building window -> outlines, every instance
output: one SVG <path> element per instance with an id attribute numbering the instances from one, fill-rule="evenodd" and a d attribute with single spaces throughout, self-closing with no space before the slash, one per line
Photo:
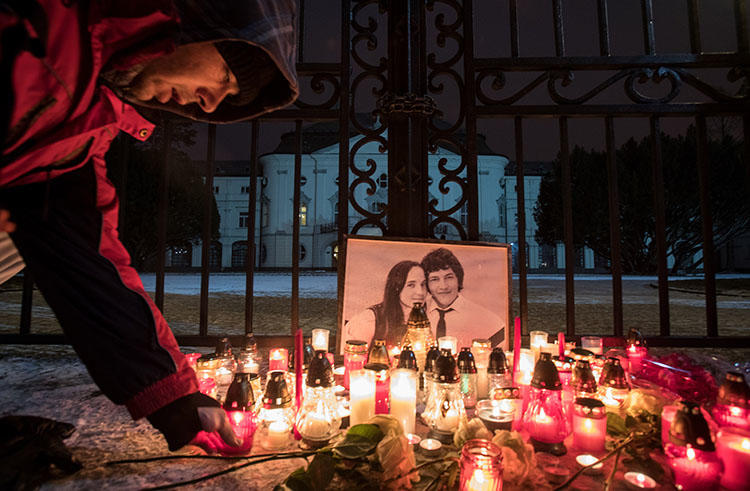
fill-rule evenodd
<path id="1" fill-rule="evenodd" d="M 214 192 L 215 194 L 219 194 L 219 186 L 214 186 Z"/>
<path id="2" fill-rule="evenodd" d="M 170 249 L 171 266 L 175 268 L 187 268 L 191 266 L 192 260 L 192 247 L 187 245 L 180 247 L 174 247 Z"/>
<path id="3" fill-rule="evenodd" d="M 338 224 L 339 209 L 339 205 L 338 200 L 333 206 L 333 222 L 336 224 Z"/>
<path id="4" fill-rule="evenodd" d="M 370 204 L 370 211 L 375 213 L 379 213 L 383 211 L 387 205 L 383 202 L 379 201 L 375 201 Z"/>
<path id="5" fill-rule="evenodd" d="M 267 260 L 267 249 L 265 244 L 261 244 L 260 255 L 260 263 L 265 264 Z"/>
<path id="6" fill-rule="evenodd" d="M 300 262 L 304 260 L 306 256 L 306 249 L 304 245 L 302 244 L 300 244 L 299 254 L 299 258 Z"/>
<path id="7" fill-rule="evenodd" d="M 248 228 L 249 216 L 248 212 L 240 212 L 239 215 L 239 222 L 238 227 L 241 228 Z"/>
<path id="8" fill-rule="evenodd" d="M 498 208 L 499 226 L 503 228 L 507 227 L 506 226 L 506 222 L 507 218 L 506 213 L 506 208 L 505 204 L 502 200 L 502 197 L 501 200 L 498 200 Z"/>
<path id="9" fill-rule="evenodd" d="M 383 172 L 378 179 L 378 183 L 381 189 L 382 188 L 387 188 L 388 186 L 388 182 L 387 175 Z"/>
<path id="10" fill-rule="evenodd" d="M 307 224 L 307 205 L 305 204 L 301 204 L 299 210 L 299 220 L 300 226 L 306 226 Z"/>
<path id="11" fill-rule="evenodd" d="M 249 194 L 250 190 L 250 186 L 242 186 L 241 189 L 241 193 L 244 194 Z"/>
<path id="12" fill-rule="evenodd" d="M 468 222 L 468 204 L 466 201 L 462 206 L 460 210 L 460 223 L 464 226 L 466 226 Z"/>
<path id="13" fill-rule="evenodd" d="M 247 252 L 248 247 L 247 245 L 247 241 L 237 241 L 232 244 L 232 257 L 231 264 L 233 268 L 243 268 L 246 266 Z"/>
<path id="14" fill-rule="evenodd" d="M 261 203 L 261 226 L 264 227 L 268 227 L 269 217 L 269 207 L 267 203 L 263 207 L 263 203 Z"/>
<path id="15" fill-rule="evenodd" d="M 307 180 L 308 179 L 304 176 L 301 176 L 300 179 L 300 186 L 304 186 L 306 184 Z"/>

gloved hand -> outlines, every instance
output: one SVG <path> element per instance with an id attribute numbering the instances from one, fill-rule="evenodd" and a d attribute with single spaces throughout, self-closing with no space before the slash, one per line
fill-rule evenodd
<path id="1" fill-rule="evenodd" d="M 151 414 L 147 418 L 154 427 L 163 433 L 169 445 L 169 449 L 173 451 L 190 444 L 203 448 L 206 452 L 237 453 L 249 451 L 252 444 L 252 438 L 247 442 L 243 442 L 236 437 L 226 413 L 216 400 L 201 393 L 197 392 L 176 400 Z"/>
<path id="2" fill-rule="evenodd" d="M 208 453 L 215 453 L 232 454 L 249 452 L 252 446 L 252 437 L 246 443 L 236 436 L 233 430 L 225 411 L 223 409 L 215 407 L 198 407 L 198 413 L 202 429 L 189 444 L 199 447 Z"/>

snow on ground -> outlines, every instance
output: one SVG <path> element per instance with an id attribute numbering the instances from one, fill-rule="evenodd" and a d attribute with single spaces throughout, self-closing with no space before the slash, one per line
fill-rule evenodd
<path id="1" fill-rule="evenodd" d="M 577 304 L 607 304 L 612 302 L 611 275 L 575 275 L 575 300 Z M 529 275 L 528 280 L 528 287 L 530 298 L 539 303 L 565 303 L 565 275 Z M 299 280 L 300 298 L 337 298 L 337 275 L 334 271 L 301 272 Z M 657 290 L 649 286 L 658 284 L 658 278 L 654 276 L 623 276 L 623 304 L 658 304 Z M 256 272 L 254 276 L 254 296 L 290 297 L 291 289 L 291 273 L 283 272 Z M 244 273 L 212 273 L 209 278 L 209 292 L 214 295 L 218 293 L 244 295 L 246 279 Z M 198 295 L 200 291 L 201 277 L 200 273 L 170 273 L 165 276 L 165 293 L 172 294 Z M 718 308 L 750 309 L 750 299 L 723 296 L 719 296 L 717 300 Z M 670 304 L 700 307 L 705 307 L 705 300 L 701 295 L 689 294 L 680 298 L 675 295 L 670 296 Z M 147 291 L 151 292 L 155 291 L 155 273 L 142 273 L 141 278 Z M 717 279 L 750 278 L 750 275 L 717 275 Z M 671 277 L 670 280 L 692 279 L 695 277 Z M 514 275 L 514 288 L 517 288 L 518 276 Z"/>

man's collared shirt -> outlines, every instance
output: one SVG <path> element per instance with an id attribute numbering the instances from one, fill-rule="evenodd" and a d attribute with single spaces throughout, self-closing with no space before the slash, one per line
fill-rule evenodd
<path id="1" fill-rule="evenodd" d="M 427 314 L 434 334 L 440 317 L 439 310 L 453 309 L 445 313 L 446 335 L 456 337 L 458 341 L 458 350 L 462 347 L 470 347 L 474 338 L 493 339 L 493 346 L 501 345 L 504 350 L 508 350 L 507 341 L 507 336 L 504 323 L 499 316 L 482 306 L 466 298 L 460 292 L 453 303 L 441 309 L 431 297 L 428 303 Z"/>

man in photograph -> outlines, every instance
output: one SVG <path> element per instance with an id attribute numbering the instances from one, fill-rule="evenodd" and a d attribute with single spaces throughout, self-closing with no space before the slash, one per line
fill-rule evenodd
<path id="1" fill-rule="evenodd" d="M 499 316 L 482 306 L 468 299 L 461 293 L 464 286 L 464 269 L 454 254 L 446 248 L 438 248 L 425 255 L 421 262 L 427 278 L 427 289 L 431 296 L 431 301 L 428 301 L 427 310 L 428 318 L 437 338 L 448 335 L 456 337 L 458 341 L 458 347 L 470 347 L 474 338 L 490 339 L 492 346 L 499 346 L 505 339 L 505 325 Z"/>

